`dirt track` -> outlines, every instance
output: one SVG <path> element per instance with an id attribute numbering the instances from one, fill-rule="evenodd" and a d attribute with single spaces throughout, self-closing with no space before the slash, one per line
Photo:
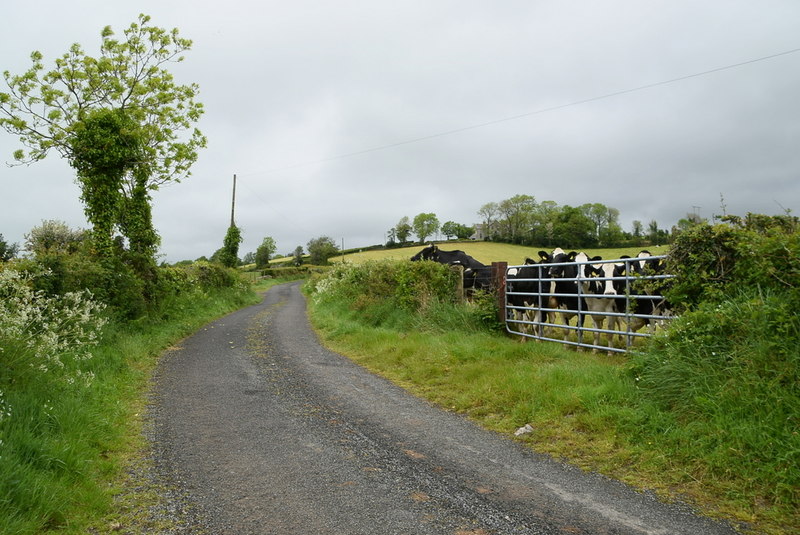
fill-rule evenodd
<path id="1" fill-rule="evenodd" d="M 638 493 L 620 483 L 580 471 L 531 452 L 506 438 L 482 430 L 458 415 L 441 410 L 321 347 L 307 323 L 304 300 L 296 283 L 271 288 L 261 304 L 237 312 L 205 327 L 165 356 L 157 377 L 152 414 L 154 449 L 161 470 L 195 508 L 188 531 L 212 533 L 327 534 L 699 534 L 710 535 L 735 533 L 730 527 L 696 516 L 685 507 L 662 504 L 647 493 Z"/>

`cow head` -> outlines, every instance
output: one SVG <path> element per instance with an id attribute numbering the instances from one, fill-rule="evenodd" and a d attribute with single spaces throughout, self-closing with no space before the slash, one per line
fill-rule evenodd
<path id="1" fill-rule="evenodd" d="M 549 272 L 550 277 L 557 278 L 571 278 L 577 276 L 577 267 L 574 265 L 555 265 L 550 267 Z M 568 253 L 561 252 L 552 256 L 552 261 L 549 263 L 556 264 L 563 264 L 575 262 L 576 257 L 579 253 L 572 251 Z"/>
<path id="2" fill-rule="evenodd" d="M 604 263 L 604 264 L 594 265 L 590 266 L 590 273 L 592 278 L 603 279 L 601 280 L 592 281 L 590 288 L 591 293 L 609 295 L 619 295 L 624 293 L 624 281 L 609 280 L 614 277 L 621 277 L 626 275 L 625 263 Z"/>
<path id="3" fill-rule="evenodd" d="M 435 260 L 438 249 L 436 245 L 430 244 L 422 250 L 415 255 L 411 257 L 410 261 L 431 260 Z"/>

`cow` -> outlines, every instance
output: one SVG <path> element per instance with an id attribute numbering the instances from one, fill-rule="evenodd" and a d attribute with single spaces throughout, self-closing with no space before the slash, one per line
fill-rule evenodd
<path id="1" fill-rule="evenodd" d="M 600 340 L 600 334 L 599 330 L 603 328 L 603 324 L 607 320 L 606 330 L 614 331 L 618 330 L 618 317 L 614 315 L 620 311 L 620 305 L 616 296 L 625 294 L 625 283 L 613 278 L 618 277 L 623 277 L 626 271 L 624 263 L 607 263 L 579 264 L 582 270 L 581 284 L 588 310 L 591 316 L 596 330 L 594 334 L 593 352 L 597 352 Z M 581 259 L 579 254 L 578 262 L 598 262 L 603 259 L 599 255 L 590 259 L 586 258 Z M 614 333 L 610 333 L 608 337 L 608 345 L 610 348 L 613 344 Z"/>
<path id="2" fill-rule="evenodd" d="M 657 299 L 644 297 L 650 295 L 661 295 L 668 288 L 664 281 L 658 280 L 632 282 L 631 293 L 635 295 L 643 296 L 632 301 L 632 312 L 648 316 L 666 315 L 669 305 L 664 298 Z M 651 253 L 645 249 L 637 253 L 637 260 L 630 261 L 631 267 L 636 276 L 650 276 L 663 274 L 665 265 L 663 259 L 653 259 Z M 637 318 L 633 319 L 630 326 L 633 331 L 637 331 L 646 325 L 653 327 L 651 318 Z"/>
<path id="3" fill-rule="evenodd" d="M 543 262 L 551 264 L 547 274 L 553 281 L 551 293 L 556 295 L 551 296 L 551 308 L 560 308 L 565 310 L 561 314 L 564 323 L 567 327 L 571 319 L 577 315 L 578 327 L 583 327 L 585 317 L 584 312 L 587 308 L 585 300 L 579 293 L 577 278 L 578 274 L 578 266 L 575 261 L 578 253 L 574 251 L 566 254 L 562 249 L 556 248 L 551 255 L 542 250 L 538 253 Z"/>
<path id="4" fill-rule="evenodd" d="M 464 267 L 464 288 L 487 289 L 492 288 L 492 280 L 491 267 L 481 263 L 461 250 L 445 251 L 440 249 L 434 244 L 430 244 L 409 259 L 415 261 L 427 260 L 449 265 L 460 265 Z"/>
<path id="5" fill-rule="evenodd" d="M 486 267 L 486 266 L 460 250 L 446 251 L 441 250 L 434 244 L 430 244 L 415 255 L 411 257 L 411 261 L 430 260 L 445 264 L 454 265 L 463 265 L 465 269 L 469 268 L 474 269 Z"/>
<path id="6" fill-rule="evenodd" d="M 523 266 L 509 269 L 507 275 L 507 301 L 509 305 L 516 307 L 523 307 L 536 309 L 521 311 L 517 309 L 512 309 L 515 319 L 522 319 L 538 323 L 537 336 L 542 337 L 544 333 L 542 322 L 547 319 L 552 323 L 553 312 L 547 311 L 544 315 L 542 310 L 550 307 L 549 298 L 546 294 L 551 293 L 549 276 L 547 268 L 530 258 L 526 258 Z M 520 329 L 527 332 L 525 324 Z M 518 295 L 520 294 L 533 294 L 531 295 Z"/>

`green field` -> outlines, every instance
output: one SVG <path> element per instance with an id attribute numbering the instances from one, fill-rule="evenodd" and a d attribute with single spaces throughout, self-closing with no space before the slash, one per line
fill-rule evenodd
<path id="1" fill-rule="evenodd" d="M 553 248 L 543 247 L 535 247 L 493 242 L 475 241 L 477 242 L 443 242 L 436 244 L 443 250 L 462 250 L 480 262 L 488 265 L 494 262 L 506 262 L 510 265 L 519 265 L 524 263 L 526 256 L 538 260 L 538 250 L 545 250 L 551 252 Z M 423 249 L 426 245 L 416 245 L 412 246 L 394 249 L 372 250 L 332 257 L 330 262 L 349 262 L 357 264 L 372 260 L 399 259 L 407 259 Z M 606 259 L 615 259 L 625 255 L 634 256 L 645 247 L 634 247 L 632 248 L 600 249 L 587 249 L 582 251 L 591 256 L 599 255 Z M 665 254 L 667 249 L 666 245 L 646 248 L 653 254 Z"/>

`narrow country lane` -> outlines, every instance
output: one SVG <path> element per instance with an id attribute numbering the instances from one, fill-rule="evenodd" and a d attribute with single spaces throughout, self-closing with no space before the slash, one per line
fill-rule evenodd
<path id="1" fill-rule="evenodd" d="M 209 534 L 450 534 L 457 535 L 532 534 L 718 535 L 736 533 L 729 527 L 694 515 L 687 507 L 663 504 L 647 493 L 638 493 L 620 483 L 558 463 L 417 398 L 321 346 L 308 323 L 298 282 L 271 288 L 261 304 L 234 313 L 203 328 L 165 356 L 157 375 L 152 412 L 154 449 L 172 484 L 188 497 Z"/>

